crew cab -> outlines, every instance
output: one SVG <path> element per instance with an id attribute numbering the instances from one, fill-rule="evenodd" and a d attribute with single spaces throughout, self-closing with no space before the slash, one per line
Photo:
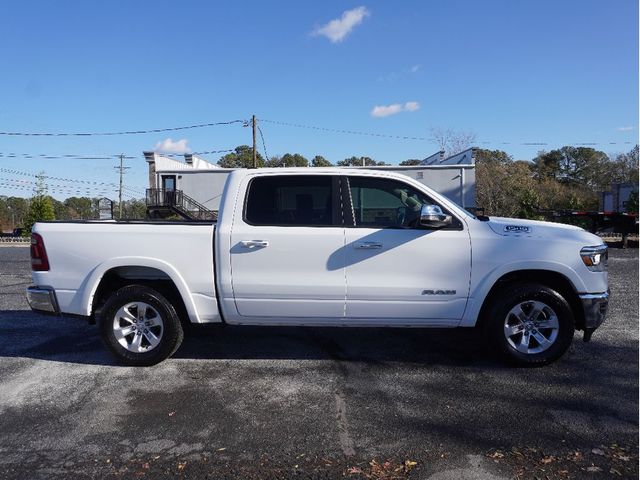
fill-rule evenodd
<path id="1" fill-rule="evenodd" d="M 558 359 L 568 349 L 576 330 L 583 330 L 585 341 L 604 320 L 608 303 L 607 248 L 600 238 L 574 226 L 517 219 L 476 217 L 443 196 L 407 176 L 388 172 L 333 168 L 235 170 L 228 178 L 224 191 L 216 223 L 120 221 L 39 222 L 33 227 L 31 253 L 34 285 L 26 290 L 31 309 L 56 315 L 79 316 L 97 324 L 106 347 L 122 362 L 133 365 L 153 365 L 172 355 L 181 345 L 184 323 L 221 323 L 238 325 L 357 326 L 386 327 L 477 327 L 492 347 L 510 361 L 522 365 L 542 365 Z"/>

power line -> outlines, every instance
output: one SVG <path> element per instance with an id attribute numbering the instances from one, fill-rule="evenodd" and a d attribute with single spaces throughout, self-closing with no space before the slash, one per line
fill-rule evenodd
<path id="1" fill-rule="evenodd" d="M 326 132 L 375 137 L 396 139 L 401 140 L 410 140 L 427 141 L 432 139 L 426 137 L 402 135 L 397 135 L 368 132 L 308 125 L 281 121 L 264 119 L 260 119 L 260 121 L 282 126 L 287 126 L 297 128 L 307 129 Z M 527 141 L 517 142 L 494 141 L 483 141 L 475 143 L 482 145 L 508 145 L 531 146 L 546 146 L 560 144 L 559 142 Z M 607 141 L 595 142 L 591 141 L 589 142 L 572 142 L 566 143 L 566 145 L 579 146 L 617 145 L 634 145 L 638 142 L 629 141 L 619 142 L 605 142 Z"/>
<path id="2" fill-rule="evenodd" d="M 117 184 L 113 183 L 74 179 L 45 175 L 44 174 L 43 178 L 65 182 L 72 183 L 77 183 L 95 186 L 107 186 L 117 188 L 118 186 Z M 18 175 L 34 177 L 38 178 L 38 174 L 32 172 L 28 172 L 20 170 L 4 168 L 0 168 L 0 172 Z M 135 193 L 142 194 L 144 193 L 139 190 L 145 187 L 131 187 L 125 186 L 124 188 L 129 190 Z"/>
<path id="3" fill-rule="evenodd" d="M 226 153 L 233 152 L 236 150 L 234 149 L 227 149 L 223 150 L 216 150 L 197 152 L 192 153 L 195 155 L 205 155 L 209 154 Z"/>
<path id="4" fill-rule="evenodd" d="M 0 152 L 0 158 L 7 158 L 12 159 L 16 158 L 39 159 L 75 159 L 98 160 L 108 160 L 119 159 L 120 154 L 106 155 L 100 155 L 96 156 L 88 154 L 57 154 L 35 153 L 26 153 Z M 192 155 L 205 155 L 221 153 L 229 153 L 235 151 L 235 149 L 224 149 L 220 150 L 211 150 L 207 151 L 191 152 Z M 183 156 L 184 154 L 173 153 L 156 151 L 155 153 L 165 156 L 177 157 L 178 156 Z M 125 154 L 124 159 L 134 159 L 140 157 L 132 154 Z"/>
<path id="5" fill-rule="evenodd" d="M 214 122 L 184 126 L 152 129 L 111 132 L 0 132 L 0 135 L 7 136 L 46 136 L 50 137 L 73 136 L 108 136 L 129 135 L 133 135 L 155 133 L 184 130 L 202 128 L 223 125 L 228 125 L 245 122 L 242 120 L 231 120 L 233 121 Z"/>
<path id="6" fill-rule="evenodd" d="M 102 190 L 98 191 L 94 191 L 87 189 L 74 189 L 71 187 L 64 185 L 47 185 L 47 191 L 58 193 L 84 195 L 89 195 L 96 192 L 99 195 L 106 195 L 108 191 Z M 19 181 L 10 179 L 0 178 L 0 187 L 4 187 L 10 189 L 17 189 L 33 191 L 37 183 L 33 182 Z"/>
<path id="7" fill-rule="evenodd" d="M 323 127 L 299 124 L 295 123 L 283 122 L 274 120 L 260 119 L 263 122 L 265 122 L 283 126 L 288 126 L 297 128 L 301 128 L 327 132 L 349 134 L 354 135 L 378 137 L 405 140 L 415 140 L 424 141 L 429 140 L 425 137 L 413 136 L 395 135 L 358 131 Z"/>
<path id="8" fill-rule="evenodd" d="M 269 159 L 267 152 L 264 136 L 261 128 L 259 127 L 261 126 L 257 126 L 259 132 L 261 137 L 262 142 L 265 155 L 265 161 L 268 161 Z"/>
<path id="9" fill-rule="evenodd" d="M 98 156 L 89 154 L 85 155 L 75 154 L 47 154 L 41 153 L 37 154 L 29 153 L 0 153 L 0 158 L 7 158 L 11 159 L 15 158 L 40 159 L 75 159 L 98 160 L 111 160 L 118 157 L 120 155 L 108 155 Z M 131 156 L 125 158 L 137 158 L 132 156 Z"/>
<path id="10" fill-rule="evenodd" d="M 81 186 L 76 187 L 68 185 L 52 184 L 47 184 L 47 187 L 67 189 L 77 191 L 84 190 L 89 192 L 95 190 L 88 187 L 79 187 Z M 20 180 L 8 178 L 4 178 L 0 177 L 0 181 L 1 180 L 5 182 L 9 182 L 21 185 L 37 185 L 37 182 L 30 181 L 26 180 Z M 100 191 L 105 191 L 105 187 L 101 187 Z"/>
<path id="11" fill-rule="evenodd" d="M 234 149 L 226 149 L 222 150 L 215 150 L 195 152 L 191 152 L 190 154 L 193 155 L 204 155 L 222 153 L 228 153 L 233 152 L 236 150 Z M 155 153 L 164 156 L 177 157 L 181 157 L 185 155 L 184 153 L 178 154 L 180 153 L 173 153 L 157 152 L 157 151 L 153 153 Z"/>

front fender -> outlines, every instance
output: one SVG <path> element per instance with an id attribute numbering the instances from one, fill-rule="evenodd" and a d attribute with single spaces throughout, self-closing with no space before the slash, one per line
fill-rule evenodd
<path id="1" fill-rule="evenodd" d="M 582 292 L 586 291 L 585 283 L 578 273 L 569 266 L 562 263 L 550 261 L 517 261 L 501 265 L 492 270 L 479 281 L 471 290 L 468 305 L 461 322 L 459 326 L 473 326 L 476 324 L 480 311 L 485 300 L 492 288 L 500 278 L 507 274 L 525 270 L 539 270 L 552 272 L 563 275 L 572 285 L 576 292 Z"/>

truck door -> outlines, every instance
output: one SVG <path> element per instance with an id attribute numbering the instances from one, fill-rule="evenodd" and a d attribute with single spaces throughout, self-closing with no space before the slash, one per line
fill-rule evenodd
<path id="1" fill-rule="evenodd" d="M 422 204 L 436 204 L 429 197 L 411 185 L 395 179 L 369 176 L 350 176 L 342 182 L 349 184 L 343 188 L 350 219 L 345 219 L 347 297 L 346 318 L 355 323 L 360 319 L 369 319 L 376 323 L 440 325 L 453 325 L 462 318 L 468 297 L 471 268 L 470 238 L 465 224 L 454 216 L 452 226 L 438 229 L 425 229 L 418 224 Z"/>
<path id="2" fill-rule="evenodd" d="M 244 200 L 244 212 L 237 207 L 231 233 L 231 271 L 233 292 L 238 315 L 242 317 L 252 317 L 251 323 L 270 318 L 269 323 L 286 323 L 292 319 L 314 319 L 318 324 L 344 318 L 346 286 L 344 271 L 344 230 L 340 205 L 339 180 L 337 176 L 316 174 L 310 175 L 262 175 L 244 178 L 248 182 L 246 199 L 239 199 L 239 206 Z"/>

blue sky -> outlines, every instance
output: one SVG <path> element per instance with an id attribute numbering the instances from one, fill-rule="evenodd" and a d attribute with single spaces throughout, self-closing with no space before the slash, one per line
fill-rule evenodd
<path id="1" fill-rule="evenodd" d="M 439 149 L 429 138 L 431 128 L 449 128 L 475 132 L 478 147 L 503 149 L 518 159 L 532 159 L 540 149 L 589 142 L 608 153 L 630 150 L 638 137 L 638 2 L 633 0 L 591 1 L 455 1 L 348 2 L 344 1 L 305 2 L 105 1 L 14 2 L 3 7 L 0 35 L 0 132 L 103 132 L 160 128 L 257 117 L 290 123 L 402 136 L 422 137 L 427 140 L 403 140 L 333 133 L 261 122 L 269 155 L 298 152 L 310 158 L 319 153 L 334 162 L 356 154 L 394 163 L 410 158 L 424 158 Z M 184 140 L 192 151 L 221 150 L 252 142 L 250 129 L 231 125 L 164 133 L 124 136 L 72 137 L 0 137 L 0 153 L 111 155 L 122 152 L 133 155 L 126 180 L 129 185 L 145 188 L 147 167 L 140 153 L 171 137 L 173 142 Z M 116 161 L 102 160 L 10 158 L 0 157 L 0 168 L 106 183 L 117 182 Z M 2 179 L 33 180 L 0 170 L 0 194 L 27 195 L 31 192 L 2 186 Z M 547 147 L 522 145 L 528 142 L 545 142 Z"/>

